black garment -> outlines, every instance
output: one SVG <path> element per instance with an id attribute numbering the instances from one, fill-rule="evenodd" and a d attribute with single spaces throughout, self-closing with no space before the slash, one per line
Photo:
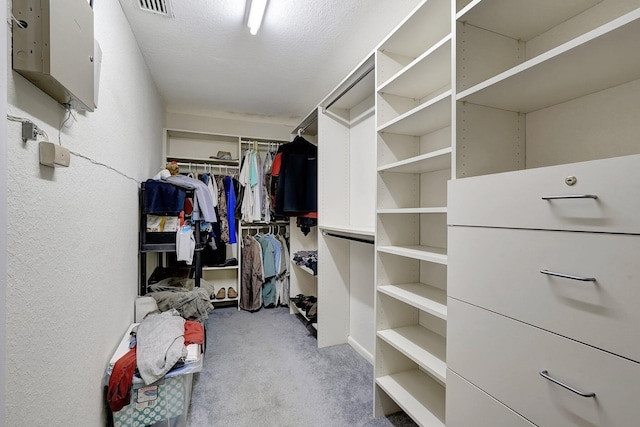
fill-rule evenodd
<path id="1" fill-rule="evenodd" d="M 275 211 L 276 215 L 293 216 L 310 212 L 317 212 L 317 147 L 302 137 L 298 136 L 290 143 L 281 145 L 277 153 L 282 153 L 281 164 L 277 187 Z"/>

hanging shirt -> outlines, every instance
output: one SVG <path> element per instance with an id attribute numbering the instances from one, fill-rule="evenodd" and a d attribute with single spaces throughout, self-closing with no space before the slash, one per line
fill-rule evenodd
<path id="1" fill-rule="evenodd" d="M 166 181 L 180 187 L 194 190 L 194 204 L 193 219 L 198 220 L 203 219 L 209 222 L 217 222 L 217 218 L 215 212 L 211 195 L 207 186 L 201 181 L 181 175 L 176 175 L 166 179 Z"/>
<path id="2" fill-rule="evenodd" d="M 223 184 L 226 195 L 226 201 L 227 213 L 229 229 L 229 242 L 227 243 L 233 244 L 237 243 L 236 232 L 236 227 L 234 215 L 236 202 L 233 181 L 230 176 L 225 176 Z"/>

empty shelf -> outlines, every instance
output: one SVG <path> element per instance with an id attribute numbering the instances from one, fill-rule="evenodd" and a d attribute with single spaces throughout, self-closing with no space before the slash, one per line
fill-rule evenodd
<path id="1" fill-rule="evenodd" d="M 415 362 L 442 384 L 446 384 L 446 342 L 445 338 L 419 325 L 383 330 L 377 332 L 378 336 L 396 349 Z"/>
<path id="2" fill-rule="evenodd" d="M 386 165 L 378 168 L 378 171 L 383 172 L 382 171 L 400 173 L 422 173 L 431 172 L 439 170 L 451 168 L 451 155 L 452 149 L 450 147 L 428 153 Z"/>
<path id="3" fill-rule="evenodd" d="M 420 425 L 432 427 L 445 427 L 445 388 L 427 375 L 416 369 L 381 377 L 376 379 L 376 384 L 404 410 L 409 415 Z"/>
<path id="4" fill-rule="evenodd" d="M 447 264 L 447 258 L 446 249 L 424 246 L 413 245 L 409 246 L 382 246 L 378 247 L 378 251 L 395 255 L 442 264 Z"/>
<path id="5" fill-rule="evenodd" d="M 379 286 L 378 291 L 392 297 L 437 317 L 446 320 L 447 316 L 446 293 L 444 290 L 435 287 L 420 283 L 408 283 L 410 284 L 387 285 Z"/>
<path id="6" fill-rule="evenodd" d="M 417 107 L 382 125 L 377 131 L 381 132 L 414 136 L 422 136 L 437 130 L 451 125 L 451 90 L 449 90 Z"/>

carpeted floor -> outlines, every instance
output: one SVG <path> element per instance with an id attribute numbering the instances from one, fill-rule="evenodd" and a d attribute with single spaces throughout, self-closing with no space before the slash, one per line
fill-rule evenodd
<path id="1" fill-rule="evenodd" d="M 289 308 L 263 309 L 253 314 L 230 307 L 214 309 L 207 322 L 207 348 L 202 372 L 194 375 L 193 389 L 187 427 L 242 427 L 269 426 L 280 427 L 413 426 L 417 425 L 405 414 L 400 413 L 384 418 L 373 419 L 373 367 L 347 344 L 318 350 L 316 339 L 297 316 L 289 314 Z"/>

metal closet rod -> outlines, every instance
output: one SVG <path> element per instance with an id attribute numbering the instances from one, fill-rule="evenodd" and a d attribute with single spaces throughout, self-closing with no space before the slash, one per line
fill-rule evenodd
<path id="1" fill-rule="evenodd" d="M 374 70 L 375 66 L 373 65 L 369 68 L 360 76 L 344 90 L 333 100 L 325 107 L 324 106 L 323 111 L 326 111 L 347 93 L 363 79 L 372 71 Z"/>
<path id="2" fill-rule="evenodd" d="M 252 144 L 256 143 L 259 145 L 266 145 L 264 146 L 273 145 L 280 145 L 285 143 L 287 142 L 278 141 L 266 142 L 260 141 L 242 140 L 241 143 L 244 144 Z"/>
<path id="3" fill-rule="evenodd" d="M 307 128 L 317 121 L 318 118 L 316 114 L 305 126 L 299 126 L 297 130 L 298 136 L 300 136 L 300 134 L 305 132 Z"/>
<path id="4" fill-rule="evenodd" d="M 230 169 L 238 169 L 240 165 L 224 165 L 212 163 L 188 163 L 179 162 L 175 163 L 179 166 L 192 167 L 207 167 Z"/>
<path id="5" fill-rule="evenodd" d="M 370 244 L 374 244 L 375 242 L 376 241 L 372 240 L 360 238 L 344 235 L 337 234 L 328 232 L 323 232 L 323 235 L 333 237 L 349 240 Z"/>

